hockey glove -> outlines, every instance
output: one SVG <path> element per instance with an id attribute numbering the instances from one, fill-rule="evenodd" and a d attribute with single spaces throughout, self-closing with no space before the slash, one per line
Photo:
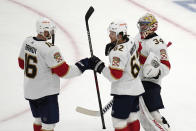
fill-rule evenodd
<path id="1" fill-rule="evenodd" d="M 82 73 L 86 70 L 89 69 L 90 69 L 89 64 L 89 58 L 85 58 L 83 59 L 82 59 L 79 61 L 75 63 L 75 64 Z"/>
<path id="2" fill-rule="evenodd" d="M 161 73 L 160 68 L 160 66 L 157 66 L 157 63 L 155 64 L 156 66 L 154 66 L 151 64 L 144 65 L 143 69 L 143 73 L 144 77 L 149 78 L 151 78 L 158 79 Z"/>
<path id="3" fill-rule="evenodd" d="M 104 62 L 101 61 L 98 57 L 94 56 L 93 55 L 90 59 L 89 57 L 89 63 L 90 69 L 94 70 L 99 73 L 101 74 L 101 73 L 105 66 Z"/>
<path id="4" fill-rule="evenodd" d="M 114 41 L 113 43 L 108 43 L 105 48 L 105 56 L 108 56 L 110 52 L 115 46 L 116 45 Z"/>

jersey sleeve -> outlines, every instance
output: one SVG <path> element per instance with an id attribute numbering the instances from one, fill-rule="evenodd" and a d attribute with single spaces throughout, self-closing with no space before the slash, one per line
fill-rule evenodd
<path id="1" fill-rule="evenodd" d="M 161 62 L 160 67 L 161 73 L 160 77 L 163 77 L 167 75 L 167 73 L 168 75 L 171 67 L 169 60 L 167 48 L 167 44 L 163 41 L 159 43 L 159 48 L 155 51 L 154 52 L 158 55 L 160 59 L 160 64 Z M 159 36 L 158 39 L 161 39 L 162 40 Z"/>
<path id="2" fill-rule="evenodd" d="M 57 67 L 57 66 L 62 64 L 65 63 L 65 62 L 62 56 L 58 47 L 56 46 L 52 46 L 54 47 L 50 47 L 48 50 L 48 51 L 45 52 L 46 56 L 46 61 L 47 65 L 51 68 Z"/>
<path id="3" fill-rule="evenodd" d="M 122 52 L 118 51 L 116 52 L 110 56 L 110 60 L 108 61 L 110 61 L 110 65 L 109 66 L 111 69 L 124 70 L 125 67 L 128 60 L 128 58 L 125 52 L 123 50 Z"/>
<path id="4" fill-rule="evenodd" d="M 118 80 L 122 77 L 123 73 L 123 71 L 122 70 L 112 69 L 109 67 L 105 67 L 102 72 L 105 78 L 106 77 L 110 82 L 114 82 Z"/>
<path id="5" fill-rule="evenodd" d="M 52 73 L 57 74 L 58 76 L 67 79 L 65 78 L 70 78 L 80 75 L 81 73 L 78 68 L 73 65 L 72 67 L 72 65 L 68 65 L 65 61 L 58 47 L 57 46 L 53 46 L 46 55 L 46 61 L 47 65 L 51 68 Z"/>
<path id="6" fill-rule="evenodd" d="M 160 51 L 160 60 L 161 64 L 160 67 L 161 73 L 161 77 L 163 77 L 167 75 L 167 73 L 168 75 L 171 67 L 169 60 L 167 51 L 167 47 L 165 45 L 165 48 L 161 48 Z"/>
<path id="7" fill-rule="evenodd" d="M 169 70 L 171 67 L 168 56 L 167 49 L 168 48 L 161 48 L 160 51 L 160 57 L 161 63 L 165 65 L 167 67 L 168 67 Z"/>
<path id="8" fill-rule="evenodd" d="M 127 51 L 126 46 L 124 47 L 122 45 L 120 46 L 119 46 L 118 50 L 114 51 L 110 54 L 109 59 L 110 62 L 109 67 L 105 67 L 103 71 L 102 71 L 104 76 L 110 81 L 113 82 L 119 80 L 123 75 L 124 70 L 127 63 L 129 57 L 127 55 Z M 122 51 L 121 49 L 122 48 Z M 124 51 L 123 49 L 124 48 Z"/>
<path id="9" fill-rule="evenodd" d="M 25 56 L 24 49 L 25 41 L 24 41 L 21 47 L 20 52 L 18 58 L 18 64 L 21 69 L 24 69 L 24 64 Z"/>

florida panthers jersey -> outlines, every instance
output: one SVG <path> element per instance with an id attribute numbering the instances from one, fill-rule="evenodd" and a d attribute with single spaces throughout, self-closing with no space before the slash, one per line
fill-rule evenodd
<path id="1" fill-rule="evenodd" d="M 81 74 L 77 67 L 73 66 L 69 66 L 64 60 L 57 46 L 54 45 L 46 41 L 41 41 L 36 39 L 36 37 L 28 37 L 24 42 L 21 48 L 19 56 L 19 65 L 23 70 L 24 68 L 24 94 L 25 98 L 30 99 L 37 99 L 46 96 L 56 94 L 58 94 L 60 90 L 60 80 L 59 76 L 62 77 L 71 77 L 75 75 L 80 75 Z"/>
<path id="2" fill-rule="evenodd" d="M 135 42 L 131 39 L 129 41 L 121 44 L 116 45 L 111 51 L 109 55 L 109 60 L 110 64 L 109 67 L 105 67 L 102 72 L 104 76 L 110 80 L 112 82 L 111 87 L 111 94 L 124 95 L 139 95 L 143 93 L 144 91 L 140 78 L 139 79 L 138 74 L 140 70 L 140 66 L 138 56 L 136 52 L 136 46 Z M 118 74 L 120 70 L 121 74 L 121 76 L 115 74 Z"/>
<path id="3" fill-rule="evenodd" d="M 161 83 L 162 78 L 168 74 L 170 69 L 170 64 L 167 52 L 167 44 L 163 41 L 164 40 L 157 35 L 158 34 L 154 34 L 150 36 L 149 36 L 145 39 L 141 39 L 141 37 L 139 33 L 135 38 L 137 45 L 141 44 L 140 51 L 140 58 L 141 69 L 140 76 L 142 81 L 150 81 L 160 85 Z M 145 78 L 143 75 L 142 70 L 143 65 L 144 65 L 147 58 L 151 51 L 153 53 L 159 58 L 160 58 L 160 77 L 159 75 L 158 79 L 149 78 Z M 139 47 L 138 45 L 137 47 Z"/>

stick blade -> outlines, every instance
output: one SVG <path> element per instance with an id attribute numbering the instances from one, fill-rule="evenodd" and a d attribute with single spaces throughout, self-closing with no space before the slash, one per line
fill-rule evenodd
<path id="1" fill-rule="evenodd" d="M 85 16 L 85 20 L 88 21 L 88 20 L 94 11 L 94 8 L 91 6 L 88 10 Z"/>
<path id="2" fill-rule="evenodd" d="M 99 111 L 95 111 L 83 108 L 84 107 L 78 107 L 80 106 L 76 107 L 76 111 L 78 112 L 86 115 L 99 117 L 100 116 L 100 112 Z"/>

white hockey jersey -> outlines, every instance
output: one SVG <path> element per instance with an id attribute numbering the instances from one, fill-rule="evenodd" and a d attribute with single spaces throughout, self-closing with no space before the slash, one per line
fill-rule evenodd
<path id="1" fill-rule="evenodd" d="M 116 45 L 111 51 L 109 55 L 109 60 L 110 64 L 109 67 L 105 67 L 102 72 L 104 76 L 112 82 L 111 85 L 111 94 L 124 95 L 133 95 L 133 96 L 142 94 L 144 91 L 144 89 L 140 79 L 138 75 L 140 68 L 139 60 L 136 51 L 136 45 L 135 43 L 131 38 L 128 42 Z M 117 72 L 119 71 L 123 73 L 118 77 L 118 75 L 115 76 L 115 73 L 119 73 Z"/>
<path id="2" fill-rule="evenodd" d="M 46 41 L 41 41 L 36 39 L 36 37 L 29 37 L 25 39 L 21 48 L 18 60 L 19 61 L 19 65 L 23 70 L 24 68 L 24 97 L 28 99 L 37 99 L 46 96 L 50 95 L 57 94 L 60 92 L 60 80 L 59 76 L 61 77 L 68 78 L 80 75 L 81 73 L 79 70 L 75 65 L 71 66 L 67 64 L 66 63 L 63 58 L 57 46 L 54 45 Z"/>
<path id="3" fill-rule="evenodd" d="M 142 81 L 150 81 L 155 83 L 161 85 L 161 82 L 162 78 L 168 74 L 171 67 L 170 64 L 167 52 L 167 44 L 156 34 L 155 34 L 149 38 L 145 39 L 141 39 L 141 37 L 139 33 L 135 38 L 136 44 L 137 42 L 137 47 L 139 47 L 139 43 L 141 44 L 140 51 L 140 62 L 141 66 L 140 77 Z M 145 78 L 143 75 L 142 71 L 143 65 L 144 65 L 147 58 L 151 51 L 153 53 L 159 58 L 160 58 L 160 69 L 161 73 L 158 79 L 149 78 Z"/>

